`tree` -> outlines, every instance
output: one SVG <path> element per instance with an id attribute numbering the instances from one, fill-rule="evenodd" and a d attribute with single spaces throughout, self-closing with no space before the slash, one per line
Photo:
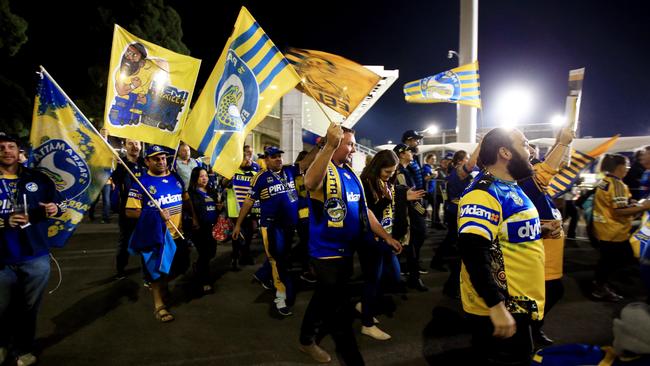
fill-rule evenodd
<path id="1" fill-rule="evenodd" d="M 22 45 L 26 43 L 28 39 L 26 33 L 28 26 L 27 21 L 21 17 L 13 13 L 10 8 L 9 0 L 0 0 L 0 48 L 10 56 L 14 56 L 20 49 Z"/>

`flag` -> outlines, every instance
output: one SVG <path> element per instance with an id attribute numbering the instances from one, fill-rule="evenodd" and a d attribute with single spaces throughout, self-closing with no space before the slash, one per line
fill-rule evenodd
<path id="1" fill-rule="evenodd" d="M 570 165 L 563 168 L 551 179 L 547 188 L 547 193 L 554 199 L 569 191 L 581 173 L 586 169 L 600 156 L 608 151 L 615 143 L 620 136 L 616 135 L 586 154 L 576 150 L 573 150 L 571 154 L 571 161 Z"/>
<path id="2" fill-rule="evenodd" d="M 180 138 L 180 131 L 186 119 L 200 64 L 200 60 L 187 56 L 178 54 L 157 45 L 138 38 L 115 24 L 107 88 L 104 127 L 114 136 L 129 138 L 150 143 L 176 148 Z"/>
<path id="3" fill-rule="evenodd" d="M 144 209 L 141 213 L 135 228 L 129 242 L 129 252 L 133 254 L 138 253 L 142 254 L 143 259 L 146 269 L 150 274 L 153 280 L 157 280 L 163 274 L 169 274 L 175 253 L 177 248 L 174 240 L 165 223 L 162 219 L 158 210 L 150 209 Z"/>
<path id="4" fill-rule="evenodd" d="M 242 7 L 235 24 L 233 32 L 208 80 L 195 104 L 181 135 L 182 140 L 210 159 L 210 164 L 216 172 L 228 178 L 232 176 L 241 163 L 243 156 L 243 146 L 246 135 L 262 121 L 279 99 L 299 82 L 300 78 L 283 55 L 264 32 L 245 7 Z"/>
<path id="5" fill-rule="evenodd" d="M 76 107 L 45 70 L 41 67 L 41 78 L 35 101 L 30 141 L 33 148 L 31 165 L 49 176 L 55 184 L 58 191 L 66 201 L 67 209 L 62 216 L 49 219 L 48 236 L 52 247 L 62 247 L 73 232 L 87 210 L 97 198 L 112 172 L 114 155 L 110 148 L 86 118 Z"/>
<path id="6" fill-rule="evenodd" d="M 302 79 L 302 83 L 298 85 L 298 89 L 344 116 L 348 117 L 365 97 L 369 94 L 379 81 L 381 77 L 363 66 L 340 56 L 320 51 L 292 48 L 286 52 L 286 57 L 296 70 Z"/>
<path id="7" fill-rule="evenodd" d="M 481 108 L 480 89 L 479 70 L 478 61 L 477 61 L 432 76 L 406 83 L 403 88 L 405 96 L 405 100 L 410 103 L 438 103 L 442 102 L 455 103 Z"/>

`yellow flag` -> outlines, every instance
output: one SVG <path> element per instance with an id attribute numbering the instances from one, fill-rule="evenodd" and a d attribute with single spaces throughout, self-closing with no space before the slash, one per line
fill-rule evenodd
<path id="1" fill-rule="evenodd" d="M 286 57 L 302 78 L 302 83 L 297 87 L 304 93 L 315 98 L 320 102 L 346 117 L 350 115 L 359 104 L 372 90 L 382 77 L 357 63 L 340 56 L 320 51 L 291 48 L 287 52 Z"/>
<path id="2" fill-rule="evenodd" d="M 180 131 L 187 116 L 200 64 L 200 60 L 173 52 L 157 45 L 138 38 L 115 24 L 107 90 L 104 127 L 114 136 L 129 138 L 160 145 L 176 148 L 180 138 Z"/>
<path id="3" fill-rule="evenodd" d="M 235 23 L 234 30 L 195 105 L 181 134 L 181 138 L 200 153 L 209 157 L 213 170 L 227 178 L 232 177 L 243 159 L 243 146 L 246 135 L 260 123 L 279 99 L 299 82 L 300 78 L 283 55 L 276 47 L 245 7 L 243 6 Z"/>

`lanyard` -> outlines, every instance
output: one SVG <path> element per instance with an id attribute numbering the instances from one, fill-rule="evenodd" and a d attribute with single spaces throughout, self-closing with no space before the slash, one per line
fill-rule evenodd
<path id="1" fill-rule="evenodd" d="M 17 206 L 17 187 L 18 181 L 10 183 L 8 187 L 6 181 L 6 180 L 7 179 L 3 178 L 1 179 L 3 187 L 12 206 L 12 208 Z"/>

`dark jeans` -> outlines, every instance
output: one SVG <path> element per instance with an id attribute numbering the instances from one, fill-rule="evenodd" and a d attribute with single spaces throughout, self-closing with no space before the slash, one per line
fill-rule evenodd
<path id="1" fill-rule="evenodd" d="M 299 219 L 297 228 L 297 232 L 299 240 L 294 250 L 301 263 L 303 272 L 307 272 L 310 270 L 309 265 L 308 241 L 309 239 L 309 217 Z"/>
<path id="2" fill-rule="evenodd" d="M 137 222 L 137 219 L 130 219 L 125 216 L 125 214 L 120 214 L 118 220 L 119 231 L 118 244 L 116 258 L 116 271 L 118 275 L 124 274 L 126 266 L 127 266 L 130 254 L 128 250 L 129 243 Z"/>
<path id="3" fill-rule="evenodd" d="M 472 344 L 476 365 L 507 365 L 526 366 L 530 365 L 533 348 L 533 344 L 530 325 L 529 315 L 525 314 L 513 314 L 516 324 L 517 329 L 515 334 L 511 338 L 504 339 L 493 337 L 494 328 L 490 319 L 488 316 L 480 316 L 467 314 L 472 334 Z"/>
<path id="4" fill-rule="evenodd" d="M 425 218 L 413 209 L 409 208 L 410 234 L 409 245 L 404 248 L 406 258 L 409 281 L 414 281 L 420 278 L 419 270 L 420 270 L 419 262 L 420 256 L 420 251 L 425 238 L 426 227 Z"/>
<path id="5" fill-rule="evenodd" d="M 94 221 L 95 215 L 94 216 L 96 204 L 100 199 L 101 197 L 103 205 L 102 210 L 102 220 L 107 221 L 109 220 L 110 216 L 111 203 L 110 199 L 111 191 L 111 184 L 105 184 L 102 189 L 100 194 L 95 201 L 90 207 L 88 211 L 89 218 Z"/>
<path id="6" fill-rule="evenodd" d="M 458 256 L 457 247 L 458 230 L 457 223 L 457 206 L 453 205 L 453 209 L 446 208 L 444 212 L 444 217 L 447 228 L 447 234 L 443 241 L 437 249 L 431 261 L 431 266 L 434 267 L 442 265 L 445 257 L 454 256 Z"/>
<path id="7" fill-rule="evenodd" d="M 543 325 L 546 318 L 551 310 L 564 295 L 564 288 L 561 277 L 560 279 L 551 280 L 545 281 L 545 298 L 544 315 L 544 319 L 537 321 L 531 321 L 531 324 L 533 331 L 539 331 Z"/>
<path id="8" fill-rule="evenodd" d="M 567 235 L 568 238 L 575 238 L 576 234 L 576 230 L 579 218 L 577 209 L 575 203 L 575 201 L 571 200 L 565 200 L 564 217 L 570 219 Z"/>
<path id="9" fill-rule="evenodd" d="M 600 258 L 597 264 L 595 276 L 596 283 L 599 285 L 604 285 L 607 281 L 613 272 L 622 267 L 633 257 L 631 247 L 628 241 L 620 242 L 599 241 L 600 253 Z"/>
<path id="10" fill-rule="evenodd" d="M 212 236 L 212 228 L 208 226 L 209 227 L 203 227 L 198 230 L 193 231 L 192 240 L 197 250 L 198 254 L 196 265 L 196 273 L 201 285 L 211 285 L 210 272 L 210 261 L 215 257 L 217 249 L 217 243 Z"/>
<path id="11" fill-rule="evenodd" d="M 388 245 L 384 241 L 380 241 L 360 246 L 359 251 L 359 255 L 364 281 L 362 297 L 362 324 L 367 327 L 374 326 L 373 317 L 377 312 L 378 299 L 381 294 L 381 281 L 384 276 L 388 277 L 392 283 L 397 284 L 400 282 L 400 268 L 399 261 Z"/>
<path id="12" fill-rule="evenodd" d="M 232 248 L 231 259 L 235 261 L 239 260 L 240 262 L 245 261 L 252 259 L 250 251 L 250 246 L 253 234 L 253 219 L 249 216 L 243 220 L 241 227 L 241 233 L 244 238 L 242 239 L 240 235 L 240 237 L 232 241 Z M 233 227 L 236 222 L 236 219 L 230 219 L 233 220 Z"/>
<path id="13" fill-rule="evenodd" d="M 6 266 L 0 270 L 0 347 L 8 347 L 11 341 L 15 353 L 20 355 L 32 352 L 36 328 L 38 312 L 44 291 L 47 285 L 50 273 L 50 257 L 46 255 L 28 261 Z"/>
<path id="14" fill-rule="evenodd" d="M 354 313 L 349 294 L 348 283 L 352 273 L 353 263 L 353 257 L 322 259 L 312 258 L 310 262 L 317 279 L 315 290 L 305 312 L 300 332 L 300 344 L 309 346 L 330 332 L 335 343 L 338 357 L 344 365 L 365 365 L 363 359 L 359 351 L 352 327 Z"/>

